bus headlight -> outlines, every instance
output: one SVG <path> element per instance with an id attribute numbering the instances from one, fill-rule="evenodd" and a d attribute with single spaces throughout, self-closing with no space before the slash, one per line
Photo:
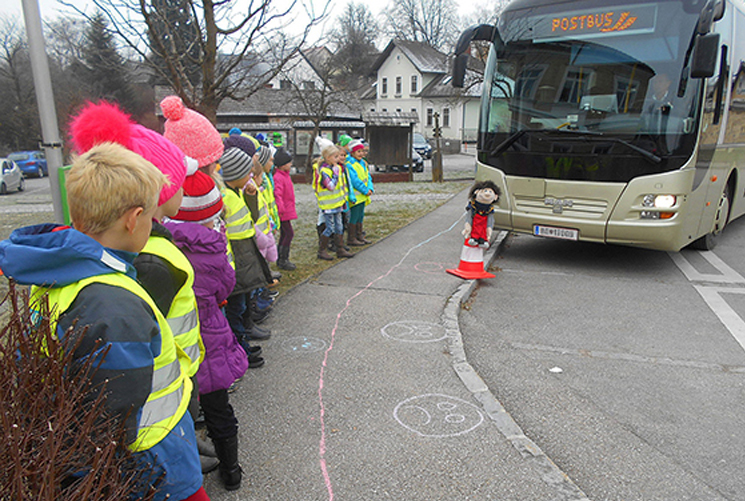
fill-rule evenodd
<path id="1" fill-rule="evenodd" d="M 642 205 L 645 207 L 652 207 L 661 209 L 665 209 L 670 208 L 674 206 L 676 202 L 676 197 L 673 195 L 662 195 L 648 194 L 643 197 L 643 201 Z"/>
<path id="2" fill-rule="evenodd" d="M 676 205 L 676 197 L 673 195 L 648 194 L 643 196 L 642 205 L 643 207 L 653 209 L 669 209 Z M 675 214 L 671 212 L 659 212 L 655 210 L 645 210 L 640 213 L 640 219 L 669 219 Z"/>
<path id="3" fill-rule="evenodd" d="M 676 197 L 673 195 L 657 195 L 654 200 L 654 207 L 664 209 L 670 208 L 674 206 L 676 202 Z"/>

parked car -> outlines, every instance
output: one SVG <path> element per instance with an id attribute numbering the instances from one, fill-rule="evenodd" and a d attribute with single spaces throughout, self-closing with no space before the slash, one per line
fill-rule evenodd
<path id="1" fill-rule="evenodd" d="M 413 148 L 411 153 L 412 159 L 412 170 L 415 172 L 423 172 L 424 168 L 424 160 L 420 154 Z M 406 172 L 409 170 L 409 166 L 405 165 L 392 165 L 387 167 L 391 171 Z M 378 166 L 376 166 L 376 170 L 378 170 Z"/>
<path id="2" fill-rule="evenodd" d="M 0 194 L 3 195 L 13 190 L 23 191 L 25 188 L 25 179 L 19 167 L 13 160 L 7 159 L 0 159 Z"/>
<path id="3" fill-rule="evenodd" d="M 421 133 L 413 133 L 413 142 L 414 148 L 423 158 L 430 159 L 432 158 L 432 147 L 424 137 Z"/>
<path id="4" fill-rule="evenodd" d="M 40 178 L 49 174 L 44 151 L 24 151 L 12 153 L 7 158 L 15 162 L 26 176 L 33 175 Z"/>

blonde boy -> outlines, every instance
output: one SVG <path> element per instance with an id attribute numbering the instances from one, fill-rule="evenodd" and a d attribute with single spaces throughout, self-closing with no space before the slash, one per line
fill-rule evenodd
<path id="1" fill-rule="evenodd" d="M 56 335 L 63 339 L 71 326 L 86 327 L 75 356 L 100 358 L 100 368 L 92 377 L 92 388 L 104 388 L 107 394 L 106 406 L 109 414 L 125 423 L 128 431 L 129 446 L 143 462 L 140 466 L 152 469 L 157 499 L 183 500 L 194 496 L 203 499 L 202 480 L 192 419 L 186 411 L 192 385 L 186 374 L 186 355 L 176 347 L 170 328 L 153 301 L 137 282 L 132 261 L 148 240 L 159 193 L 166 180 L 163 174 L 143 158 L 119 145 L 104 143 L 75 159 L 66 181 L 71 219 L 75 228 L 53 224 L 43 224 L 15 230 L 8 240 L 0 242 L 0 266 L 6 274 L 22 284 L 34 285 L 35 292 L 48 291 L 50 310 L 55 313 Z"/>

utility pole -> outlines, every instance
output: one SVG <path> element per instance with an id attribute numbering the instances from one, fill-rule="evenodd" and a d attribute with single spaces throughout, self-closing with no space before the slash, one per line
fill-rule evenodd
<path id="1" fill-rule="evenodd" d="M 42 143 L 47 161 L 49 178 L 55 217 L 57 223 L 63 223 L 63 216 L 59 174 L 63 162 L 62 153 L 62 145 L 59 135 L 54 99 L 48 63 L 42 31 L 41 18 L 38 0 L 22 0 L 31 67 L 33 76 L 35 92 L 42 132 Z"/>
<path id="2" fill-rule="evenodd" d="M 434 115 L 434 125 L 433 134 L 436 140 L 436 145 L 432 160 L 432 182 L 443 182 L 443 169 L 442 162 L 441 139 L 441 129 L 439 123 L 439 113 L 435 112 Z"/>

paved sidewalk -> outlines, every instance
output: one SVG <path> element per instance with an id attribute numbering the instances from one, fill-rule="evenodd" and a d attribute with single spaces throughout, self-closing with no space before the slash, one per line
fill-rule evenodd
<path id="1" fill-rule="evenodd" d="M 540 501 L 585 499 L 583 494 L 526 438 L 468 365 L 457 320 L 461 300 L 468 297 L 475 284 L 449 275 L 444 270 L 458 265 L 462 243 L 463 211 L 467 200 L 465 191 L 440 208 L 328 270 L 314 280 L 298 286 L 279 299 L 266 326 L 272 329 L 272 339 L 262 343 L 267 363 L 263 368 L 249 371 L 230 398 L 240 422 L 240 456 L 245 478 L 241 489 L 230 494 L 221 487 L 217 473 L 206 476 L 205 487 L 213 500 L 403 500 L 407 501 L 460 500 Z"/>

